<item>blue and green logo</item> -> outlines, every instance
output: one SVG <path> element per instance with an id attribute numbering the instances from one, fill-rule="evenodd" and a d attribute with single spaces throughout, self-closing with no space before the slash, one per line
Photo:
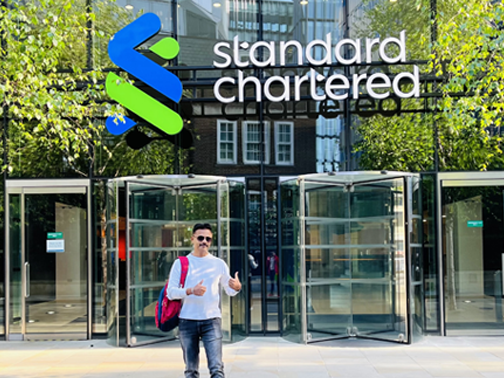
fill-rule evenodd
<path id="1" fill-rule="evenodd" d="M 182 84 L 177 76 L 162 67 L 135 50 L 140 45 L 161 31 L 161 22 L 158 16 L 152 13 L 146 13 L 116 33 L 109 42 L 108 49 L 109 56 L 113 63 L 176 103 L 180 101 L 182 94 Z M 171 135 L 179 133 L 183 127 L 183 121 L 180 115 L 114 73 L 109 73 L 106 79 L 106 93 L 114 100 L 143 119 L 164 132 Z M 175 39 L 166 37 L 162 39 L 149 48 L 154 53 L 167 60 L 175 58 L 178 54 L 180 49 L 178 43 Z M 125 116 L 112 116 L 107 118 L 106 125 L 109 132 L 115 135 L 120 135 L 136 125 L 134 121 Z"/>

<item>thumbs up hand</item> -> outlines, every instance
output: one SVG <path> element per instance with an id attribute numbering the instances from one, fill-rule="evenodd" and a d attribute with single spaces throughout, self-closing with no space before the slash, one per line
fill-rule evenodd
<path id="1" fill-rule="evenodd" d="M 202 280 L 192 289 L 192 293 L 197 296 L 202 296 L 204 295 L 206 291 L 206 287 L 204 286 L 203 285 L 203 280 Z"/>
<path id="2" fill-rule="evenodd" d="M 229 287 L 236 291 L 240 291 L 242 286 L 238 277 L 238 272 L 236 272 L 234 278 L 231 277 L 229 280 Z"/>

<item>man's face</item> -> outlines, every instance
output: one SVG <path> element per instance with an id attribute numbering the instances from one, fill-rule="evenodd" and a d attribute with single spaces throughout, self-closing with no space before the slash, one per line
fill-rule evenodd
<path id="1" fill-rule="evenodd" d="M 210 247 L 212 240 L 212 233 L 210 230 L 206 229 L 201 229 L 196 231 L 193 235 L 191 239 L 191 241 L 195 249 L 196 250 L 203 251 L 201 252 L 206 251 L 208 252 L 208 248 Z"/>

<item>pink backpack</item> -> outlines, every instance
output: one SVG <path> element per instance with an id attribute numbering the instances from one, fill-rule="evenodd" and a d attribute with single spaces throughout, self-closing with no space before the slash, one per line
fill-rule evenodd
<path id="1" fill-rule="evenodd" d="M 168 288 L 168 280 L 159 296 L 155 311 L 155 320 L 157 328 L 164 332 L 168 332 L 178 326 L 179 320 L 179 315 L 181 307 L 181 300 L 171 300 L 166 296 Z M 189 265 L 188 258 L 185 256 L 180 256 L 179 258 L 181 265 L 180 287 L 184 287 Z"/>

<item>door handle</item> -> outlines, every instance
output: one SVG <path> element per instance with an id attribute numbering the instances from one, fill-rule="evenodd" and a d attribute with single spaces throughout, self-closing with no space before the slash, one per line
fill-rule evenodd
<path id="1" fill-rule="evenodd" d="M 31 297 L 30 296 L 30 266 L 29 262 L 25 262 L 25 275 L 26 279 L 25 290 L 25 298 Z"/>

